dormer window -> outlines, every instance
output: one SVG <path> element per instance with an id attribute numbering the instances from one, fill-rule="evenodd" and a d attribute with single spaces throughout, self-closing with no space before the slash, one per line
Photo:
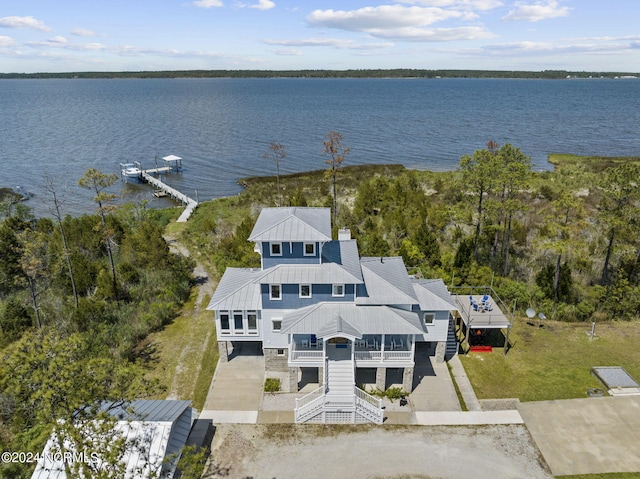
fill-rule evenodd
<path id="1" fill-rule="evenodd" d="M 304 243 L 304 255 L 307 256 L 315 256 L 316 252 L 316 244 L 314 243 Z"/>
<path id="2" fill-rule="evenodd" d="M 332 296 L 335 297 L 344 297 L 344 284 L 333 284 L 332 287 Z"/>
<path id="3" fill-rule="evenodd" d="M 270 248 L 271 256 L 282 256 L 282 243 L 279 242 L 275 243 L 271 242 L 273 243 L 270 243 Z"/>

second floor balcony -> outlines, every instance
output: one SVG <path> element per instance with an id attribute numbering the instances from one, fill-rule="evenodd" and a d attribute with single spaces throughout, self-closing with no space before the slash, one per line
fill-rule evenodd
<path id="1" fill-rule="evenodd" d="M 413 335 L 389 335 L 380 334 L 376 335 L 365 335 L 361 338 L 346 341 L 337 346 L 347 350 L 357 367 L 412 367 L 415 359 L 415 341 Z M 289 364 L 293 367 L 323 367 L 329 344 L 314 335 L 294 334 L 290 343 Z"/>

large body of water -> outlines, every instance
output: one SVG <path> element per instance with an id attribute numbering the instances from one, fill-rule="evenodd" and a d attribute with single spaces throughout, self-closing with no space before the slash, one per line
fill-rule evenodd
<path id="1" fill-rule="evenodd" d="M 485 147 L 487 140 L 514 144 L 532 158 L 535 170 L 549 169 L 548 153 L 572 153 L 586 155 L 640 155 L 640 80 L 627 79 L 613 80 L 399 79 L 142 79 L 132 80 L 0 80 L 0 186 L 19 187 L 36 195 L 29 203 L 38 215 L 48 215 L 48 198 L 42 187 L 44 175 L 49 175 L 67 188 L 66 212 L 75 215 L 95 210 L 91 194 L 76 186 L 77 180 L 90 166 L 109 173 L 119 173 L 119 162 L 141 161 L 146 168 L 155 166 L 154 158 L 174 154 L 184 158 L 184 174 L 166 176 L 166 182 L 201 201 L 239 192 L 236 181 L 243 176 L 276 174 L 273 163 L 262 158 L 272 140 L 284 144 L 288 154 L 280 169 L 283 173 L 325 168 L 322 146 L 327 131 L 342 132 L 344 145 L 351 148 L 345 164 L 400 163 L 415 169 L 454 170 L 461 156 Z M 125 189 L 134 197 L 152 197 L 149 187 L 127 185 Z"/>

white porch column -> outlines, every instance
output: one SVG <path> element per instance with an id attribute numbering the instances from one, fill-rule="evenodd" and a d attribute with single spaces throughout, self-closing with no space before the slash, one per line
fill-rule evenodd
<path id="1" fill-rule="evenodd" d="M 381 336 L 381 340 L 380 353 L 381 351 L 380 360 L 383 361 L 384 361 L 384 354 L 385 348 L 384 350 L 385 340 L 385 334 L 382 334 Z"/>

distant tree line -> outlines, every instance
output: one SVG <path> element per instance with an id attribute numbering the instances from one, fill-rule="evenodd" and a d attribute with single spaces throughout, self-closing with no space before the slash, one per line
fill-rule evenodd
<path id="1" fill-rule="evenodd" d="M 554 70 L 532 71 L 484 70 L 440 70 L 418 69 L 356 69 L 338 70 L 308 69 L 306 70 L 184 70 L 152 71 L 92 72 L 73 72 L 7 73 L 0 74 L 0 79 L 105 79 L 128 78 L 424 78 L 428 79 L 441 78 L 490 78 L 535 79 L 598 78 L 613 78 L 621 76 L 633 76 L 637 73 L 613 72 L 595 72 Z"/>

